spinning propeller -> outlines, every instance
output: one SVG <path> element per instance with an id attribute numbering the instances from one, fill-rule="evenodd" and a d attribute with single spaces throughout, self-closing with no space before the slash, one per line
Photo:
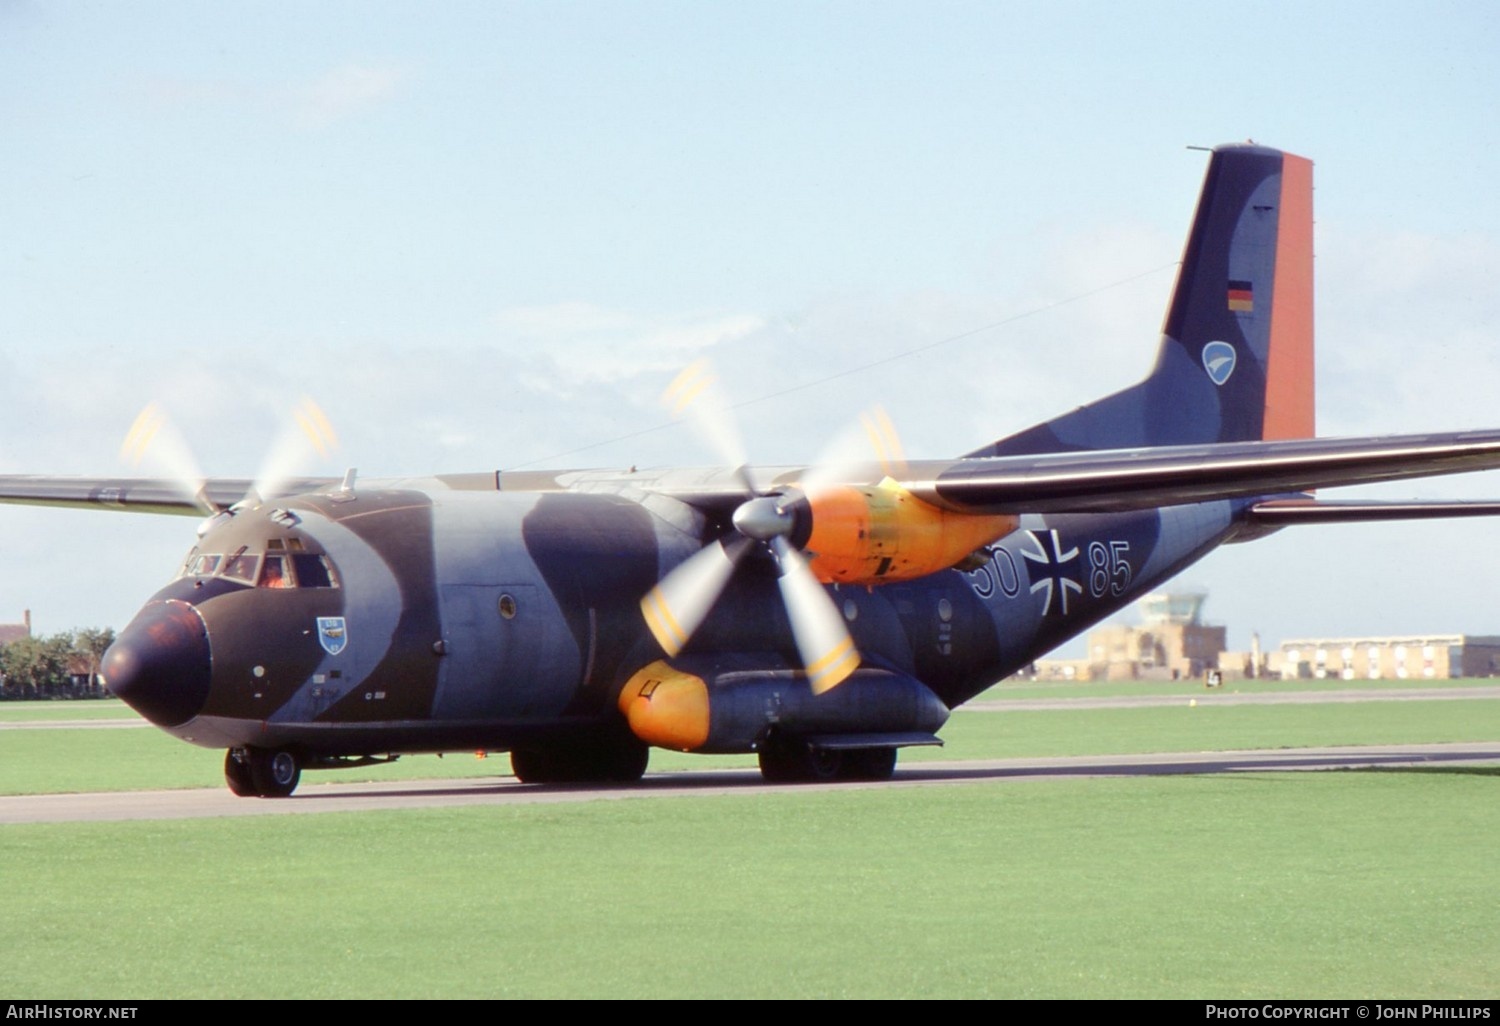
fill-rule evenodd
<path id="1" fill-rule="evenodd" d="M 845 477 L 838 462 L 823 461 L 794 489 L 765 492 L 756 487 L 746 468 L 742 445 L 716 378 L 706 361 L 697 361 L 674 380 L 662 399 L 677 417 L 689 415 L 739 477 L 746 498 L 732 513 L 733 533 L 711 542 L 668 574 L 641 600 L 642 611 L 654 637 L 670 657 L 679 653 L 712 610 L 741 560 L 757 549 L 768 553 L 777 567 L 778 583 L 798 652 L 814 693 L 820 694 L 840 684 L 859 666 L 860 657 L 841 615 L 793 538 L 804 528 L 809 496 Z M 865 431 L 875 445 L 882 466 L 888 470 L 901 451 L 883 414 L 863 418 Z"/>
<path id="2" fill-rule="evenodd" d="M 159 402 L 148 403 L 137 417 L 121 446 L 120 457 L 136 467 L 149 460 L 166 481 L 211 516 L 222 510 L 207 494 L 206 481 L 189 445 Z M 291 419 L 273 442 L 251 486 L 240 502 L 262 502 L 278 496 L 300 467 L 306 464 L 313 454 L 326 458 L 338 448 L 337 436 L 328 418 L 311 398 L 304 396 L 293 410 Z"/>

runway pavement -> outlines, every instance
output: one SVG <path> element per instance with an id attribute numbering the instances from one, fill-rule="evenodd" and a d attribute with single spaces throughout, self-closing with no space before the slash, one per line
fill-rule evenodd
<path id="1" fill-rule="evenodd" d="M 351 784 L 347 783 L 306 784 L 287 799 L 243 799 L 221 788 L 28 796 L 0 796 L 0 824 L 146 820 L 424 808 L 787 793 L 834 790 L 1013 783 L 1083 777 L 1115 777 L 1368 768 L 1500 768 L 1500 743 L 1485 743 L 1286 749 L 1209 753 L 1172 753 L 1114 756 L 920 762 L 900 767 L 892 782 L 813 785 L 769 785 L 753 770 L 719 770 L 649 774 L 640 784 L 612 787 L 523 785 L 510 778 Z"/>

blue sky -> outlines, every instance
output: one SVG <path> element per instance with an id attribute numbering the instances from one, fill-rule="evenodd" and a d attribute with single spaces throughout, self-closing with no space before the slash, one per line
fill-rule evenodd
<path id="1" fill-rule="evenodd" d="M 388 475 L 500 467 L 698 463 L 713 459 L 680 427 L 635 434 L 664 420 L 655 398 L 680 366 L 710 355 L 745 407 L 743 431 L 757 462 L 803 462 L 872 403 L 886 407 L 914 455 L 954 455 L 1130 382 L 1147 370 L 1204 163 L 1188 146 L 1251 138 L 1316 161 L 1320 419 L 1325 434 L 1363 434 L 1499 426 L 1500 78 L 1500 12 L 1491 5 L 846 3 L 123 4 L 0 2 L 0 473 L 119 473 L 118 445 L 139 408 L 156 399 L 170 409 L 210 474 L 252 475 L 297 398 L 312 394 L 340 428 L 341 455 L 307 471 Z M 1189 572 L 1237 644 L 1292 635 L 1456 631 L 1498 634 L 1496 523 L 1307 529 L 1220 552 Z M 0 508 L 0 621 L 32 607 L 40 631 L 125 622 L 191 543 L 190 521 Z M 1490 475 L 1385 489 L 1398 495 L 1500 495 Z"/>

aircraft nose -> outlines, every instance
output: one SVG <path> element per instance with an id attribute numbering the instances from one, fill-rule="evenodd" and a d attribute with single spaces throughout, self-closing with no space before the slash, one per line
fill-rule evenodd
<path id="1" fill-rule="evenodd" d="M 154 724 L 163 727 L 176 727 L 197 715 L 207 701 L 211 676 L 211 652 L 205 624 L 192 605 L 176 600 L 150 602 L 122 632 L 104 655 L 101 670 L 109 690 Z"/>

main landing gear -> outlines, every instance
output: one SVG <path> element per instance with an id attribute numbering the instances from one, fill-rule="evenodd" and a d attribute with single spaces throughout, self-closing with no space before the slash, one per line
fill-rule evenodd
<path id="1" fill-rule="evenodd" d="M 513 749 L 510 754 L 513 772 L 520 782 L 530 784 L 587 783 L 631 783 L 639 780 L 646 770 L 649 757 L 648 746 L 632 735 L 621 732 L 596 740 L 582 741 L 566 746 L 555 743 L 547 747 Z"/>
<path id="2" fill-rule="evenodd" d="M 291 795 L 300 781 L 301 763 L 296 753 L 288 749 L 266 749 L 253 747 L 231 748 L 226 752 L 225 765 L 226 783 L 233 794 L 244 797 L 281 798 Z"/>
<path id="3" fill-rule="evenodd" d="M 819 748 L 797 739 L 771 737 L 761 747 L 758 753 L 760 769 L 765 781 L 777 783 L 811 783 L 841 781 L 881 781 L 892 778 L 897 760 L 897 749 L 890 747 L 877 747 L 846 749 Z"/>

